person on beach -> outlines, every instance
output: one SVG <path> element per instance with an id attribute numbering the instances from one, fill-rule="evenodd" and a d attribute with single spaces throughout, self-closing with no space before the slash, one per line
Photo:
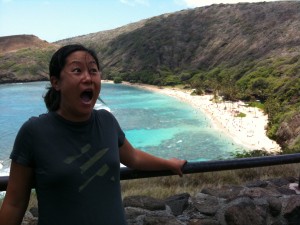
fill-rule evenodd
<path id="1" fill-rule="evenodd" d="M 94 106 L 101 90 L 101 71 L 96 54 L 91 50 L 81 45 L 65 45 L 55 52 L 49 64 L 50 80 L 51 84 L 44 98 L 48 113 L 30 119 L 24 123 L 18 132 L 10 158 L 12 159 L 8 185 L 5 197 L 0 212 L 0 225 L 16 225 L 21 223 L 28 204 L 32 187 L 35 186 L 38 202 L 38 225 L 98 225 L 102 224 L 109 225 L 121 225 L 126 223 L 121 195 L 120 180 L 120 163 L 131 168 L 141 170 L 170 170 L 182 177 L 182 168 L 187 161 L 174 158 L 167 160 L 149 154 L 134 148 L 128 141 L 114 116 L 106 110 L 95 110 Z"/>

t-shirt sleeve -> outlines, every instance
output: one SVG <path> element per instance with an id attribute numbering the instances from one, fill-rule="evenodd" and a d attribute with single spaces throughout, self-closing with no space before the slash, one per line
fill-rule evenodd
<path id="1" fill-rule="evenodd" d="M 100 115 L 104 116 L 106 118 L 103 120 L 108 121 L 112 121 L 113 129 L 117 132 L 118 140 L 118 147 L 120 147 L 124 144 L 125 138 L 125 134 L 116 118 L 115 117 L 112 113 L 104 109 L 100 109 L 102 110 L 98 110 L 98 116 L 102 117 Z M 110 125 L 111 127 L 111 124 Z"/>
<path id="2" fill-rule="evenodd" d="M 121 147 L 124 143 L 125 138 L 125 134 L 123 130 L 121 128 L 116 118 L 111 114 L 113 118 L 113 121 L 117 131 L 118 135 L 118 146 Z"/>
<path id="3" fill-rule="evenodd" d="M 18 133 L 15 140 L 12 152 L 11 151 L 10 157 L 13 161 L 22 165 L 31 167 L 33 166 L 32 153 L 32 136 L 30 132 L 30 120 L 28 120 L 28 121 L 24 123 L 18 132 Z"/>

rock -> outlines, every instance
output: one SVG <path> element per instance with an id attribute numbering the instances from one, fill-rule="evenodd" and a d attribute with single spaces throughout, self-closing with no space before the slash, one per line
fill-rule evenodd
<path id="1" fill-rule="evenodd" d="M 211 215 L 209 216 L 215 215 L 217 211 L 220 206 L 221 202 L 223 202 L 223 199 L 220 199 L 216 197 L 201 193 L 198 193 L 194 199 L 193 202 L 194 207 L 201 213 L 207 215 Z"/>
<path id="2" fill-rule="evenodd" d="M 291 196 L 290 198 L 289 196 L 286 206 L 283 211 L 283 215 L 287 220 L 289 225 L 299 225 L 300 223 L 300 196 Z"/>
<path id="3" fill-rule="evenodd" d="M 227 186 L 217 189 L 204 189 L 201 191 L 202 193 L 218 197 L 228 199 L 232 199 L 236 198 L 236 195 L 237 197 L 242 189 L 243 191 L 243 187 L 237 186 Z"/>
<path id="4" fill-rule="evenodd" d="M 280 187 L 285 186 L 290 183 L 290 181 L 284 178 L 281 178 L 277 179 L 273 179 L 269 180 L 270 182 L 276 186 Z"/>
<path id="5" fill-rule="evenodd" d="M 249 198 L 245 197 L 234 200 L 227 207 L 224 212 L 224 216 L 226 224 L 229 225 L 261 225 L 265 225 L 267 220 L 267 209 L 264 207 L 253 204 L 255 203 Z"/>
<path id="6" fill-rule="evenodd" d="M 185 224 L 179 221 L 175 218 L 166 217 L 152 216 L 153 217 L 149 216 L 151 217 L 145 217 L 144 219 L 144 223 L 142 224 L 147 225 L 162 225 L 160 224 L 169 225 L 183 225 Z"/>
<path id="7" fill-rule="evenodd" d="M 190 225 L 220 225 L 220 223 L 218 221 L 210 219 L 193 219 L 187 224 Z"/>
<path id="8" fill-rule="evenodd" d="M 176 216 L 181 215 L 184 210 L 188 207 L 188 202 L 190 195 L 191 194 L 185 193 L 181 194 L 180 194 L 173 196 L 172 196 L 166 199 L 165 200 L 166 205 L 168 205 L 171 209 L 172 213 Z"/>
<path id="9" fill-rule="evenodd" d="M 127 206 L 133 207 L 137 207 L 150 210 L 163 210 L 166 208 L 165 203 L 164 201 L 150 197 L 146 196 L 132 196 L 124 198 L 123 203 L 124 207 L 129 207 Z"/>
<path id="10" fill-rule="evenodd" d="M 132 196 L 124 198 L 123 202 L 128 225 L 300 225 L 300 196 L 293 190 L 289 189 L 291 182 L 298 182 L 296 178 L 277 179 L 262 181 L 255 181 L 244 186 L 227 186 L 211 189 L 205 189 L 193 196 L 187 193 L 178 194 L 167 198 L 163 200 L 147 196 Z M 22 225 L 37 225 L 37 208 L 31 208 L 26 214 Z"/>
<path id="11" fill-rule="evenodd" d="M 268 182 L 266 181 L 262 181 L 258 180 L 260 181 L 256 181 L 246 184 L 246 187 L 250 187 L 248 188 L 255 187 L 259 187 L 264 188 L 268 186 Z"/>
<path id="12" fill-rule="evenodd" d="M 269 197 L 268 199 L 267 197 L 267 201 L 269 205 L 270 214 L 275 217 L 276 216 L 280 214 L 282 208 L 282 204 L 280 200 L 277 198 L 273 197 Z"/>

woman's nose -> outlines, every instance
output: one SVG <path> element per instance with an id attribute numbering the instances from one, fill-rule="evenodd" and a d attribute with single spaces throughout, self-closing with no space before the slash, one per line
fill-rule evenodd
<path id="1" fill-rule="evenodd" d="M 86 70 L 83 75 L 84 75 L 84 79 L 88 81 L 91 81 L 92 79 L 92 74 L 87 70 Z"/>

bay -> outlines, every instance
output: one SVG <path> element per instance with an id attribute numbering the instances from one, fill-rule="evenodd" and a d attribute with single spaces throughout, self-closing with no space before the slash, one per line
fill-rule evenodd
<path id="1" fill-rule="evenodd" d="M 167 158 L 176 157 L 186 159 L 189 161 L 203 161 L 230 158 L 232 152 L 243 148 L 233 142 L 230 138 L 214 128 L 205 115 L 186 103 L 181 102 L 174 98 L 146 90 L 126 85 L 119 84 L 103 83 L 101 91 L 101 99 L 105 102 L 104 106 L 100 101 L 96 104 L 103 108 L 108 108 L 115 115 L 126 135 L 127 139 L 131 142 L 133 146 L 160 157 Z M 32 82 L 20 84 L 6 84 L 0 85 L 0 160 L 3 166 L 0 172 L 6 174 L 8 173 L 9 163 L 9 155 L 11 151 L 16 134 L 23 123 L 32 116 L 36 116 L 47 111 L 43 101 L 43 96 L 45 93 L 48 82 Z"/>

